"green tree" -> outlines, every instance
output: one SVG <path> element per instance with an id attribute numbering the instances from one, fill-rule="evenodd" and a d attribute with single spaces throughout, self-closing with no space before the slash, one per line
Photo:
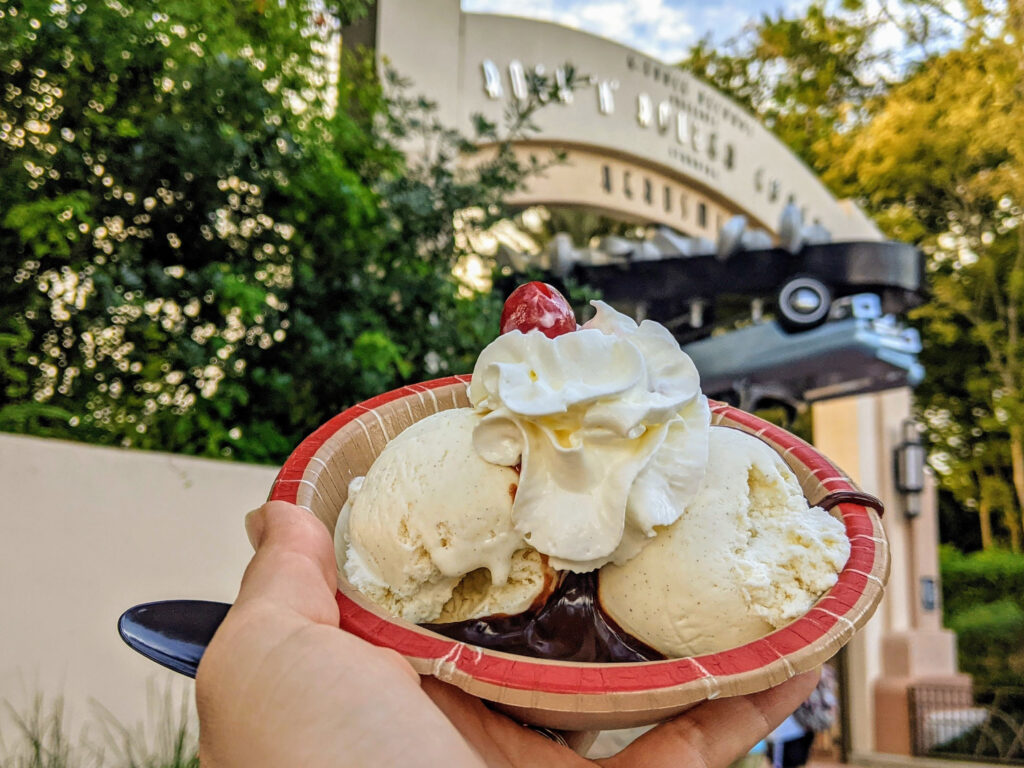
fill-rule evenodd
<path id="1" fill-rule="evenodd" d="M 0 418 L 2 428 L 109 443 L 213 454 L 231 450 L 231 426 L 223 416 L 247 394 L 235 384 L 245 369 L 244 347 L 273 344 L 282 330 L 281 296 L 294 266 L 293 221 L 287 218 L 282 191 L 303 175 L 301 134 L 309 129 L 313 105 L 323 98 L 307 6 L 169 2 L 138 7 L 108 0 L 92 3 L 4 2 L 0 37 L 0 69 L 4 74 L 0 143 L 0 295 L 5 403 Z"/>
<path id="2" fill-rule="evenodd" d="M 379 84 L 371 59 L 346 51 L 336 87 L 328 78 L 340 23 L 366 10 L 358 0 L 288 3 L 164 0 L 157 3 L 107 0 L 77 4 L 0 0 L 0 67 L 5 83 L 0 116 L 0 429 L 120 445 L 277 462 L 310 430 L 350 403 L 410 381 L 468 370 L 477 351 L 496 332 L 499 299 L 469 290 L 452 278 L 452 267 L 466 249 L 455 228 L 455 213 L 469 205 L 481 206 L 489 220 L 503 212 L 502 201 L 542 159 L 521 164 L 510 150 L 504 129 L 481 121 L 477 129 L 499 149 L 470 168 L 457 172 L 454 159 L 474 146 L 437 122 L 432 105 L 408 95 L 397 80 Z M 513 117 L 509 131 L 527 131 L 547 81 L 534 80 L 535 98 Z M 433 153 L 407 160 L 397 147 L 418 134 Z"/>
<path id="3" fill-rule="evenodd" d="M 1018 127 L 1024 124 L 1024 60 L 1019 45 L 1006 41 L 1020 18 L 1010 13 L 987 20 L 990 30 L 997 21 L 1004 31 L 991 36 L 968 37 L 965 47 L 930 58 L 889 94 L 874 119 L 856 133 L 847 152 L 834 163 L 825 177 L 838 187 L 857 190 L 888 234 L 919 244 L 928 255 L 933 299 L 918 314 L 930 346 L 926 357 L 931 383 L 919 403 L 935 444 L 946 448 L 936 454 L 936 467 L 953 482 L 962 483 L 965 476 L 976 478 L 970 495 L 978 508 L 990 507 L 1002 476 L 998 443 L 1005 439 L 1017 518 L 1009 526 L 1016 547 L 1020 547 L 1020 513 L 1024 506 L 1024 233 L 1020 224 L 1024 198 L 1024 144 Z M 958 442 L 968 453 L 950 447 L 949 421 L 959 424 Z"/>
<path id="4" fill-rule="evenodd" d="M 983 544 L 992 545 L 1005 531 L 1013 547 L 1020 547 L 1024 493 L 1024 429 L 1020 407 L 1024 372 L 1021 344 L 1024 279 L 1021 214 L 1024 173 L 1024 55 L 1021 50 L 1024 12 L 1019 3 L 946 0 L 894 0 L 881 4 L 882 14 L 869 19 L 861 2 L 846 2 L 832 15 L 815 2 L 801 18 L 764 17 L 722 51 L 702 43 L 684 64 L 750 108 L 819 173 L 837 196 L 857 199 L 889 236 L 920 245 L 927 255 L 933 299 L 913 315 L 927 342 L 922 358 L 929 375 L 914 397 L 928 429 L 934 467 L 939 471 L 942 487 L 960 506 L 977 511 Z M 901 28 L 909 45 L 897 61 L 872 49 L 872 36 L 883 22 Z"/>
<path id="5" fill-rule="evenodd" d="M 802 16 L 766 15 L 724 46 L 717 46 L 708 37 L 695 46 L 680 66 L 696 74 L 750 110 L 816 172 L 823 172 L 831 161 L 830 143 L 864 120 L 866 109 L 874 97 L 885 91 L 886 82 L 878 74 L 888 54 L 873 51 L 870 42 L 880 20 L 869 17 L 858 2 L 845 2 L 843 13 L 829 13 L 824 1 L 813 2 Z"/>

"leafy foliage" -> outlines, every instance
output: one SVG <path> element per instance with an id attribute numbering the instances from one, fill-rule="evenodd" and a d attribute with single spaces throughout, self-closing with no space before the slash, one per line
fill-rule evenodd
<path id="1" fill-rule="evenodd" d="M 1024 556 L 1006 551 L 993 550 L 965 555 L 950 546 L 943 546 L 940 552 L 943 595 L 947 625 L 957 633 L 960 669 L 972 673 L 978 686 L 1018 685 L 1024 669 Z"/>
<path id="2" fill-rule="evenodd" d="M 0 0 L 0 67 L 6 87 L 0 101 L 0 331 L 0 429 L 121 445 L 277 463 L 311 429 L 349 404 L 408 382 L 468 370 L 476 353 L 496 330 L 500 301 L 457 282 L 451 269 L 467 251 L 457 212 L 478 205 L 487 221 L 503 213 L 502 198 L 548 160 L 518 161 L 504 138 L 529 129 L 547 83 L 537 78 L 531 103 L 516 111 L 509 131 L 481 121 L 479 129 L 498 148 L 469 168 L 457 169 L 455 156 L 474 151 L 472 143 L 437 122 L 432 104 L 409 96 L 397 77 L 380 84 L 371 59 L 347 51 L 338 61 L 338 23 L 366 11 L 359 1 L 286 3 L 162 0 L 158 3 L 109 0 L 77 4 Z M 400 148 L 413 143 L 433 150 L 408 161 Z M 329 79 L 332 63 L 341 67 L 336 84 Z"/>
<path id="3" fill-rule="evenodd" d="M 872 51 L 869 43 L 880 21 L 860 12 L 860 3 L 846 3 L 850 10 L 843 14 L 828 13 L 825 2 L 813 2 L 802 16 L 789 18 L 781 11 L 774 16 L 766 15 L 722 48 L 707 38 L 698 43 L 681 65 L 712 84 L 757 115 L 761 121 L 819 174 L 827 168 L 832 157 L 826 147 L 863 120 L 871 98 L 885 91 L 885 83 L 877 74 L 884 55 Z"/>
<path id="4" fill-rule="evenodd" d="M 914 396 L 932 447 L 930 458 L 944 492 L 943 535 L 962 542 L 971 536 L 984 548 L 1004 542 L 1019 551 L 1024 507 L 1024 336 L 1024 228 L 1021 223 L 1024 188 L 1024 54 L 1019 46 L 1024 20 L 1016 4 L 946 0 L 884 0 L 872 16 L 862 2 L 848 0 L 832 12 L 815 2 L 802 17 L 766 16 L 723 50 L 698 45 L 685 64 L 751 109 L 819 173 L 837 195 L 857 200 L 889 236 L 919 245 L 927 255 L 932 299 L 912 316 L 926 342 L 922 360 L 929 375 Z M 896 62 L 878 52 L 873 39 L 883 23 L 903 32 L 912 57 Z"/>
<path id="5" fill-rule="evenodd" d="M 1024 236 L 1020 221 L 1024 200 L 1024 145 L 1014 127 L 1024 124 L 1023 57 L 1018 46 L 999 40 L 982 40 L 968 49 L 950 51 L 927 60 L 905 82 L 892 89 L 872 121 L 857 132 L 844 155 L 835 162 L 826 177 L 841 188 L 856 191 L 888 234 L 918 244 L 928 255 L 932 300 L 914 315 L 929 342 L 923 356 L 930 378 L 918 391 L 918 405 L 930 433 L 932 463 L 957 501 L 982 513 L 983 544 L 993 544 L 989 513 L 1000 510 L 1014 550 L 1021 549 L 1021 511 L 1024 507 L 1024 434 L 1022 430 L 1024 371 Z"/>
<path id="6" fill-rule="evenodd" d="M 940 562 L 943 578 L 943 598 L 945 606 L 954 613 L 960 612 L 972 606 L 996 601 L 1008 593 L 1024 608 L 1024 555 L 998 549 L 983 552 L 963 553 L 951 545 L 941 545 L 940 550 Z"/>

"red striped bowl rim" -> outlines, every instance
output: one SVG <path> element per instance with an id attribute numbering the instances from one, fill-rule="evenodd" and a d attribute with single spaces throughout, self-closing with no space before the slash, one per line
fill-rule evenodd
<path id="1" fill-rule="evenodd" d="M 888 555 L 877 512 L 859 503 L 836 504 L 851 542 L 851 554 L 836 583 L 804 616 L 764 637 L 735 648 L 701 656 L 639 663 L 581 663 L 540 660 L 466 645 L 395 618 L 385 617 L 357 595 L 336 594 L 342 628 L 376 645 L 392 648 L 412 660 L 443 661 L 449 673 L 461 674 L 494 688 L 580 696 L 659 691 L 715 681 L 710 696 L 725 678 L 760 676 L 768 665 L 783 667 L 783 673 L 775 683 L 817 666 L 834 653 L 871 614 L 878 602 L 888 569 Z M 470 376 L 454 376 L 399 388 L 353 406 L 323 424 L 295 449 L 277 476 L 269 499 L 297 503 L 298 488 L 313 456 L 333 434 L 364 413 L 401 398 L 420 395 L 426 391 L 469 382 Z M 806 442 L 779 427 L 723 403 L 712 403 L 713 421 L 725 419 L 770 443 L 785 457 L 790 456 L 811 472 L 828 492 L 857 491 L 856 487 L 841 471 Z"/>

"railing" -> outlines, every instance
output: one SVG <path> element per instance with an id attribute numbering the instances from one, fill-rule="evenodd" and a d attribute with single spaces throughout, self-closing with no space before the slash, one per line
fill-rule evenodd
<path id="1" fill-rule="evenodd" d="M 1024 688 L 974 689 L 944 685 L 919 684 L 910 688 L 910 715 L 914 754 L 919 756 L 942 757 L 1024 765 Z"/>

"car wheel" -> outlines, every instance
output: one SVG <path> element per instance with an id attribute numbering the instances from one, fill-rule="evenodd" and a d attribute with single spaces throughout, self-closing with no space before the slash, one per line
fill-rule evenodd
<path id="1" fill-rule="evenodd" d="M 779 323 L 788 331 L 801 331 L 813 328 L 825 322 L 831 309 L 832 299 L 831 290 L 821 281 L 809 276 L 798 276 L 789 279 L 780 289 L 777 300 Z"/>

